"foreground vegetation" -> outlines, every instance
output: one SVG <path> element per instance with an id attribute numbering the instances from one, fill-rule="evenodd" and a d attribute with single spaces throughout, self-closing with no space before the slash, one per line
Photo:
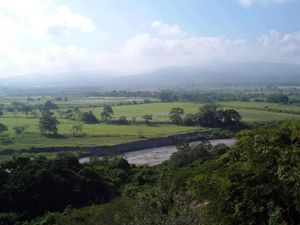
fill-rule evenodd
<path id="1" fill-rule="evenodd" d="M 0 186 L 0 220 L 2 224 L 22 224 L 26 225 L 49 224 L 99 224 L 103 225 L 144 224 L 200 224 L 216 224 L 220 225 L 239 224 L 275 225 L 280 224 L 299 224 L 300 213 L 299 208 L 299 144 L 300 140 L 299 133 L 300 121 L 287 121 L 278 127 L 270 129 L 244 130 L 237 135 L 237 142 L 233 147 L 229 148 L 223 145 L 211 146 L 208 142 L 192 146 L 185 144 L 178 146 L 178 152 L 174 153 L 169 161 L 161 165 L 152 167 L 137 167 L 130 165 L 123 158 L 115 157 L 80 165 L 77 159 L 70 155 L 61 155 L 51 160 L 41 157 L 33 159 L 17 158 L 0 166 L 1 181 Z"/>

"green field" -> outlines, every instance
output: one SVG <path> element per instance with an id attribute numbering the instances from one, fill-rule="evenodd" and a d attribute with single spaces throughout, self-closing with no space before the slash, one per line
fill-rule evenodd
<path id="1" fill-rule="evenodd" d="M 8 133 L 12 140 L 12 144 L 0 145 L 0 149 L 20 149 L 33 147 L 66 146 L 83 146 L 106 145 L 110 145 L 148 138 L 165 136 L 180 133 L 184 133 L 202 129 L 198 127 L 193 127 L 179 126 L 166 124 L 150 126 L 142 125 L 123 125 L 101 124 L 83 124 L 83 131 L 84 135 L 76 138 L 72 136 L 72 126 L 76 122 L 60 119 L 60 123 L 58 127 L 61 138 L 49 138 L 40 134 L 38 128 L 38 119 L 12 118 L 0 118 L 0 122 L 7 125 L 9 129 Z M 17 125 L 23 125 L 27 127 L 26 132 L 20 135 L 15 135 L 13 127 Z"/>
<path id="2" fill-rule="evenodd" d="M 114 113 L 114 118 L 117 118 L 121 116 L 125 116 L 129 119 L 136 117 L 137 120 L 141 120 L 141 117 L 146 114 L 152 114 L 153 116 L 153 120 L 156 121 L 168 121 L 169 119 L 168 113 L 169 113 L 171 109 L 175 107 L 179 107 L 184 108 L 186 114 L 187 113 L 193 113 L 197 112 L 201 104 L 188 103 L 178 102 L 175 102 L 171 103 L 161 103 L 143 104 L 133 105 L 115 106 L 113 107 Z M 100 108 L 83 108 L 82 111 L 88 111 L 92 110 L 95 115 L 99 116 L 101 111 L 102 111 L 102 107 L 98 107 Z"/>
<path id="3" fill-rule="evenodd" d="M 154 120 L 159 121 L 168 121 L 169 119 L 168 112 L 174 107 L 180 107 L 185 109 L 185 113 L 196 113 L 201 106 L 201 104 L 191 103 L 175 102 L 173 103 L 160 103 L 146 104 L 134 105 L 118 106 L 112 107 L 115 113 L 113 118 L 117 118 L 120 116 L 125 116 L 129 119 L 135 117 L 140 120 L 143 114 L 153 114 Z M 283 108 L 286 106 L 276 104 L 266 103 L 240 102 L 223 102 L 220 104 L 226 108 L 233 108 L 237 110 L 242 116 L 242 120 L 247 122 L 260 121 L 264 121 L 281 120 L 293 118 L 300 118 L 300 115 L 293 114 L 289 113 L 282 113 L 263 110 L 265 105 L 270 105 L 270 107 L 279 108 Z M 87 111 L 91 110 L 96 115 L 100 115 L 102 108 L 86 108 L 81 110 Z M 300 107 L 295 106 L 291 106 L 295 111 L 298 110 L 300 111 Z"/>
<path id="4" fill-rule="evenodd" d="M 295 105 L 278 104 L 274 103 L 256 102 L 246 102 L 236 101 L 232 101 L 230 102 L 225 102 L 220 104 L 224 106 L 225 107 L 239 109 L 252 109 L 268 111 L 272 111 L 272 110 L 280 112 L 293 113 L 299 113 L 300 115 L 300 107 Z"/>
<path id="5" fill-rule="evenodd" d="M 111 145 L 149 138 L 166 136 L 180 133 L 184 133 L 204 129 L 201 127 L 191 127 L 166 124 L 159 124 L 150 126 L 145 124 L 135 125 L 117 125 L 101 123 L 97 124 L 83 124 L 83 136 L 77 137 L 72 136 L 72 125 L 82 124 L 80 121 L 76 121 L 59 118 L 59 114 L 56 110 L 55 114 L 58 118 L 60 122 L 58 126 L 60 137 L 55 138 L 51 138 L 41 135 L 38 128 L 39 118 L 33 118 L 22 113 L 12 113 L 6 112 L 0 118 L 0 122 L 6 125 L 9 130 L 5 134 L 9 136 L 9 141 L 4 143 L 0 144 L 0 150 L 7 149 L 26 149 L 32 147 L 69 146 L 82 146 Z M 125 116 L 130 120 L 135 117 L 137 121 L 142 120 L 142 116 L 146 114 L 153 114 L 153 122 L 164 122 L 169 121 L 168 113 L 172 108 L 177 107 L 184 108 L 185 113 L 196 113 L 202 104 L 180 102 L 166 103 L 136 104 L 117 106 L 120 103 L 126 104 L 132 101 L 141 102 L 145 99 L 127 98 L 99 98 L 70 97 L 67 101 L 59 102 L 59 111 L 64 111 L 70 108 L 80 106 L 81 112 L 92 111 L 99 119 L 102 109 L 103 103 L 113 105 L 114 115 L 114 119 Z M 281 120 L 292 118 L 300 118 L 300 115 L 288 113 L 267 111 L 268 107 L 276 109 L 300 111 L 300 107 L 274 104 L 251 102 L 222 102 L 221 105 L 225 108 L 233 108 L 240 112 L 243 121 L 247 122 Z M 26 132 L 19 135 L 14 134 L 13 126 L 26 126 Z M 22 101 L 26 102 L 26 98 L 15 98 L 2 99 L 2 104 L 9 104 L 10 101 Z M 33 104 L 40 104 L 42 100 L 29 102 Z M 50 97 L 44 97 L 43 99 L 50 99 Z"/>

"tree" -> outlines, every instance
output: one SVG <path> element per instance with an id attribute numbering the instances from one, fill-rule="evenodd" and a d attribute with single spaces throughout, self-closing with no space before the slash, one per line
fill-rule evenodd
<path id="1" fill-rule="evenodd" d="M 166 91 L 161 91 L 158 95 L 159 99 L 163 102 L 172 102 L 177 100 L 178 98 L 172 91 L 164 90 Z"/>
<path id="2" fill-rule="evenodd" d="M 94 124 L 98 122 L 97 118 L 95 116 L 92 111 L 88 111 L 90 112 L 84 112 L 81 116 L 81 120 L 88 124 Z"/>
<path id="3" fill-rule="evenodd" d="M 23 105 L 20 109 L 20 111 L 24 113 L 26 115 L 28 115 L 31 111 L 32 113 L 32 109 L 33 110 L 31 106 L 27 105 Z"/>
<path id="4" fill-rule="evenodd" d="M 116 123 L 121 125 L 125 125 L 129 123 L 129 122 L 126 117 L 127 116 L 121 116 L 117 119 L 119 120 L 116 120 Z"/>
<path id="5" fill-rule="evenodd" d="M 32 117 L 33 116 L 35 118 L 37 118 L 39 114 L 37 113 L 39 112 L 34 111 L 30 113 Z"/>
<path id="6" fill-rule="evenodd" d="M 43 214 L 48 211 L 54 211 L 52 212 L 63 211 L 69 205 L 79 208 L 91 204 L 97 204 L 106 202 L 116 195 L 116 187 L 110 183 L 94 169 L 87 166 L 81 165 L 76 157 L 70 155 L 62 154 L 62 155 L 50 160 L 45 157 L 35 157 L 32 159 L 23 157 L 19 157 L 4 164 L 1 164 L 0 171 L 0 219 L 4 213 L 7 212 L 15 213 L 21 217 L 19 221 L 11 224 L 23 224 L 21 220 L 30 220 Z M 42 221 L 33 224 L 55 224 Z M 6 221 L 0 220 L 0 224 L 7 225 Z"/>
<path id="7" fill-rule="evenodd" d="M 74 111 L 72 109 L 68 109 L 64 114 L 66 119 L 75 120 L 75 116 L 76 116 Z"/>
<path id="8" fill-rule="evenodd" d="M 81 116 L 81 112 L 79 108 L 77 107 L 75 107 L 73 111 L 74 111 L 75 119 L 80 120 Z"/>
<path id="9" fill-rule="evenodd" d="M 52 115 L 54 114 L 47 110 L 43 111 L 42 112 L 42 117 L 40 119 L 39 124 L 39 128 L 42 134 L 56 134 L 58 133 L 58 129 L 57 126 L 59 123 L 59 121 Z"/>
<path id="10" fill-rule="evenodd" d="M 26 129 L 26 127 L 22 126 L 17 126 L 12 128 L 15 130 L 15 134 L 18 135 L 24 133 Z"/>
<path id="11" fill-rule="evenodd" d="M 7 126 L 3 125 L 5 124 L 0 123 L 0 133 L 2 133 L 8 130 Z"/>
<path id="12" fill-rule="evenodd" d="M 241 118 L 240 114 L 235 110 L 231 109 L 225 109 L 227 110 L 219 109 L 218 111 L 218 105 L 211 103 L 210 104 L 206 104 L 201 108 L 200 108 L 198 113 L 195 116 L 200 125 L 208 127 L 216 127 L 231 126 L 240 124 Z"/>
<path id="13" fill-rule="evenodd" d="M 184 115 L 183 120 L 183 124 L 187 126 L 194 126 L 195 124 L 195 115 L 191 113 L 187 113 L 189 114 Z"/>
<path id="14" fill-rule="evenodd" d="M 4 113 L 3 111 L 4 107 L 4 104 L 0 104 L 0 115 L 1 117 Z"/>
<path id="15" fill-rule="evenodd" d="M 240 114 L 235 110 L 231 109 L 228 109 L 224 110 L 220 110 L 218 111 L 219 115 L 220 119 L 221 117 L 222 126 L 229 126 L 236 125 L 240 124 L 241 118 Z"/>
<path id="16" fill-rule="evenodd" d="M 74 137 L 80 134 L 82 134 L 83 127 L 80 123 L 80 125 L 73 125 L 72 128 L 73 135 Z"/>
<path id="17" fill-rule="evenodd" d="M 104 120 L 106 122 L 111 119 L 113 114 L 114 114 L 113 110 L 111 106 L 105 105 L 102 112 L 101 111 L 101 116 L 102 120 Z"/>
<path id="18" fill-rule="evenodd" d="M 177 124 L 182 124 L 183 120 L 184 110 L 183 108 L 172 108 L 170 112 L 169 113 L 170 121 L 171 119 L 172 123 Z"/>
<path id="19" fill-rule="evenodd" d="M 44 110 L 51 110 L 58 109 L 58 106 L 56 104 L 49 100 L 47 100 L 42 107 Z"/>
<path id="20" fill-rule="evenodd" d="M 198 121 L 200 125 L 208 127 L 217 127 L 220 125 L 221 121 L 221 120 L 217 111 L 217 110 L 219 106 L 213 103 L 209 103 L 204 105 L 200 108 L 198 113 L 196 114 L 196 118 Z"/>
<path id="21" fill-rule="evenodd" d="M 145 123 L 149 125 L 151 120 L 153 119 L 153 115 L 149 114 L 145 114 L 147 115 L 143 115 L 142 117 Z"/>
<path id="22" fill-rule="evenodd" d="M 289 100 L 288 96 L 287 96 L 283 94 L 272 94 L 268 96 L 267 95 L 266 102 L 273 103 L 280 103 L 287 104 Z"/>

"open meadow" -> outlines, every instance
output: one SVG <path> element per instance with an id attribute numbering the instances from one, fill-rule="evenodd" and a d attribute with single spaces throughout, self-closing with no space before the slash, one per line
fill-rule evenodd
<path id="1" fill-rule="evenodd" d="M 184 109 L 184 113 L 196 113 L 202 105 L 198 103 L 184 102 L 173 102 L 163 103 L 156 99 L 148 99 L 151 103 L 144 104 L 145 99 L 141 98 L 113 97 L 70 97 L 57 100 L 50 96 L 46 97 L 35 97 L 29 100 L 24 97 L 9 97 L 0 99 L 5 108 L 13 103 L 11 102 L 21 102 L 25 104 L 30 104 L 37 115 L 27 115 L 21 112 L 13 112 L 5 111 L 0 118 L 0 122 L 8 127 L 8 131 L 2 134 L 0 149 L 28 149 L 32 147 L 83 146 L 97 146 L 118 144 L 138 140 L 190 132 L 207 129 L 199 126 L 187 126 L 170 124 L 169 112 L 173 108 L 179 107 Z M 242 121 L 247 122 L 281 120 L 292 118 L 300 118 L 300 115 L 291 112 L 296 112 L 300 111 L 300 107 L 283 105 L 268 103 L 246 102 L 221 102 L 220 105 L 225 108 L 232 108 L 237 110 L 242 117 Z M 122 116 L 129 121 L 135 121 L 137 122 L 123 125 L 100 122 L 95 124 L 86 124 L 79 120 L 74 120 L 63 118 L 62 113 L 70 109 L 78 108 L 81 113 L 92 111 L 95 116 L 100 120 L 100 116 L 104 105 L 111 105 L 114 112 L 112 120 L 116 120 Z M 41 134 L 39 128 L 39 119 L 40 115 L 37 107 L 42 104 L 47 100 L 53 100 L 59 109 L 52 110 L 59 121 L 58 130 L 58 136 L 54 137 L 49 137 Z M 73 126 L 82 125 L 82 132 L 76 136 L 73 135 Z M 150 124 L 143 123 L 143 115 L 149 114 L 153 116 Z M 25 132 L 21 134 L 16 134 L 14 128 L 18 126 L 25 127 Z M 276 112 L 269 109 L 282 110 Z"/>

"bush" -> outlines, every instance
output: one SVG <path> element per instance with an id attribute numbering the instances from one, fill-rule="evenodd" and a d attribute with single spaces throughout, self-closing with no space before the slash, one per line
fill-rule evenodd
<path id="1" fill-rule="evenodd" d="M 92 111 L 88 111 L 90 112 L 86 112 L 82 113 L 81 118 L 81 120 L 88 124 L 94 124 L 98 122 L 97 118 L 96 117 L 93 113 Z"/>
<path id="2" fill-rule="evenodd" d="M 191 113 L 187 113 L 189 114 L 184 115 L 183 120 L 183 124 L 187 126 L 192 126 L 196 125 L 195 116 L 195 115 Z"/>
<path id="3" fill-rule="evenodd" d="M 286 104 L 290 101 L 289 100 L 288 96 L 287 96 L 283 94 L 272 94 L 268 96 L 267 95 L 266 102 L 273 103 L 282 103 Z"/>
<path id="4" fill-rule="evenodd" d="M 118 118 L 119 119 L 115 121 L 115 123 L 121 125 L 125 125 L 129 124 L 129 122 L 125 116 L 121 116 Z"/>

